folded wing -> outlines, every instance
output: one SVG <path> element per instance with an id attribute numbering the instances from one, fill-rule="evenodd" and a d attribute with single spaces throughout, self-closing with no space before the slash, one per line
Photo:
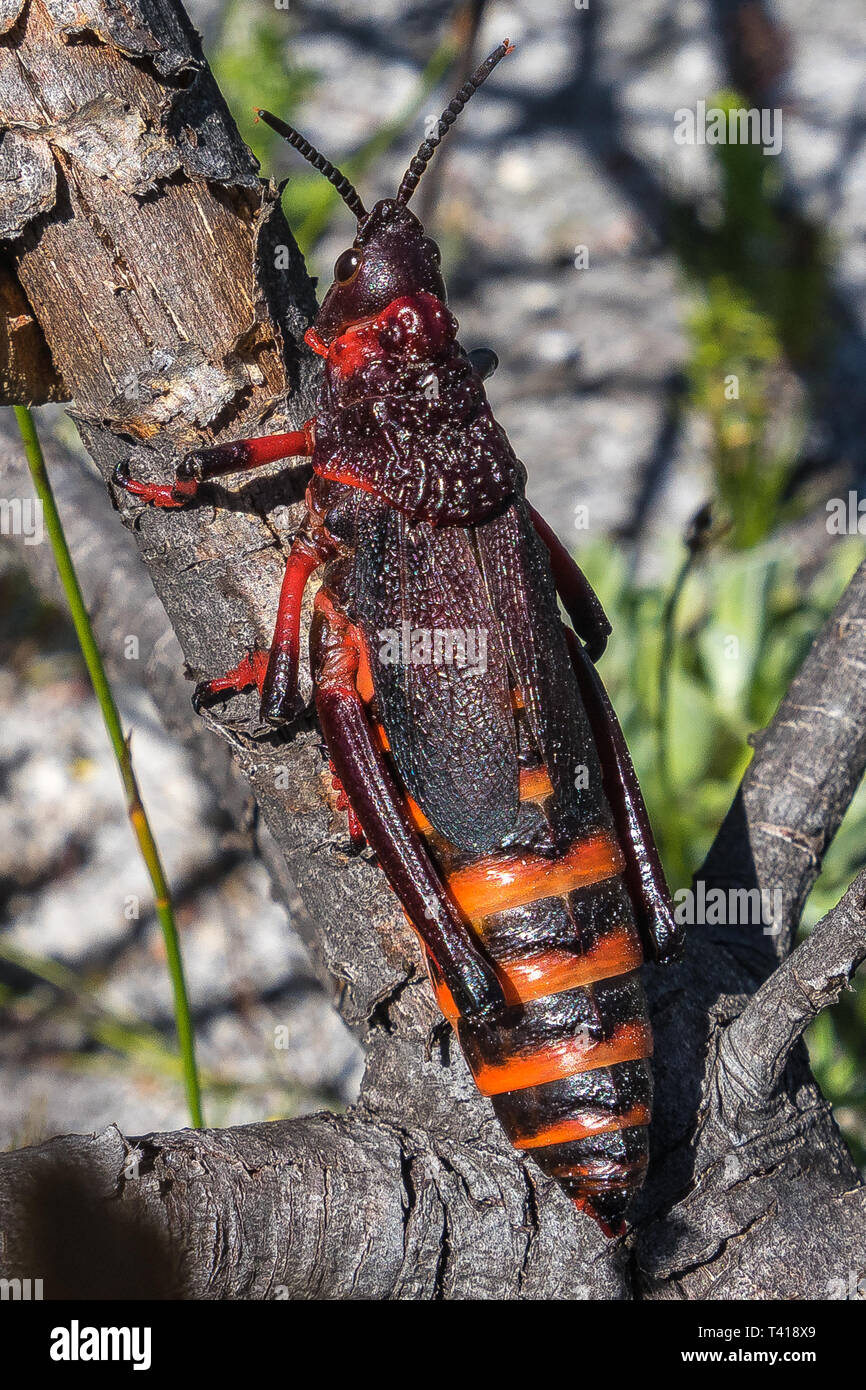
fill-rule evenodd
<path id="1" fill-rule="evenodd" d="M 609 817 L 603 797 L 601 770 L 589 724 L 575 680 L 563 630 L 547 553 L 532 524 L 524 497 L 517 497 L 506 511 L 473 531 L 491 610 L 496 613 L 513 682 L 521 692 L 530 728 L 554 789 L 553 808 L 554 828 L 564 843 Z"/>
<path id="2" fill-rule="evenodd" d="M 478 853 L 495 848 L 514 828 L 519 806 L 517 744 L 507 658 L 498 616 L 478 563 L 471 529 L 410 524 L 404 515 L 383 503 L 373 502 L 361 509 L 352 589 L 356 618 L 366 642 L 380 714 L 401 779 L 435 828 L 456 847 Z"/>

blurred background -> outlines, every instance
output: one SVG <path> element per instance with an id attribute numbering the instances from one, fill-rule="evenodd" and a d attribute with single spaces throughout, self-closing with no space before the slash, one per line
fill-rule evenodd
<path id="1" fill-rule="evenodd" d="M 392 192 L 417 145 L 465 75 L 507 34 L 516 45 L 436 156 L 412 204 L 441 244 L 446 278 L 466 347 L 492 346 L 502 365 L 487 386 L 495 410 L 529 472 L 529 495 L 587 569 L 616 629 L 601 668 L 633 750 L 673 889 L 689 887 L 749 760 L 748 734 L 768 722 L 811 640 L 864 554 L 848 491 L 866 496 L 866 15 L 859 0 L 817 6 L 804 0 L 536 0 L 513 4 L 188 0 L 187 7 L 236 120 L 269 175 L 285 179 L 284 209 L 313 271 L 327 285 L 335 255 L 352 240 L 353 222 L 327 185 L 251 114 L 264 105 L 298 126 L 357 182 L 367 202 Z M 117 775 L 68 620 L 20 536 L 0 536 L 0 1148 L 116 1122 L 129 1134 L 187 1124 L 161 940 L 122 804 Z M 115 688 L 177 901 L 210 1125 L 236 1123 L 349 1104 L 360 1080 L 361 1052 L 333 1012 L 281 907 L 271 900 L 267 874 L 188 756 L 163 729 L 130 660 Z M 861 982 L 808 1036 L 814 1070 L 860 1163 L 866 1164 L 866 989 Z M 861 789 L 829 854 L 806 911 L 807 931 L 866 862 L 866 796 Z M 697 104 L 771 112 L 775 155 L 754 144 L 715 145 L 676 138 Z M 37 412 L 50 457 L 92 484 L 73 428 L 59 410 Z M 7 418 L 1 442 L 8 459 L 17 446 Z"/>

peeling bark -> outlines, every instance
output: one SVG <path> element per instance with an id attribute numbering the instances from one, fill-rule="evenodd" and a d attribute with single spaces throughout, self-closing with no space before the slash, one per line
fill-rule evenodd
<path id="1" fill-rule="evenodd" d="M 65 399 L 65 389 L 55 371 L 49 350 L 30 306 L 10 267 L 0 262 L 0 403 L 9 402 L 32 405 Z"/>
<path id="2" fill-rule="evenodd" d="M 436 1012 L 414 940 L 373 862 L 349 852 L 345 821 L 332 813 L 318 734 L 309 717 L 287 736 L 255 736 L 255 701 L 239 698 L 211 725 L 226 737 L 310 915 L 310 941 L 345 1018 L 366 1037 L 368 1061 L 360 1103 L 352 1113 L 199 1134 L 69 1137 L 0 1158 L 4 1276 L 42 1276 L 48 1297 L 171 1292 L 187 1297 L 583 1298 L 835 1297 L 862 1268 L 866 1238 L 863 1185 L 796 1041 L 807 1013 L 796 996 L 808 979 L 808 1010 L 829 1001 L 860 955 L 863 883 L 775 975 L 771 975 L 866 761 L 863 666 L 866 570 L 859 571 L 754 755 L 754 761 L 703 872 L 712 883 L 786 888 L 786 917 L 776 938 L 746 928 L 696 929 L 680 965 L 646 970 L 656 1038 L 657 1099 L 651 1172 L 627 1243 L 609 1243 L 530 1162 L 512 1152 Z M 14 271 L 73 399 L 72 412 L 104 478 L 124 459 L 138 476 L 168 479 L 178 455 L 193 444 L 299 424 L 309 412 L 315 370 L 300 343 L 314 297 L 275 196 L 239 140 L 181 9 L 172 1 L 32 0 L 0 42 L 0 124 L 27 177 L 14 207 Z M 209 490 L 200 506 L 167 516 L 118 500 L 194 677 L 227 668 L 249 644 L 268 643 L 285 553 L 304 486 L 303 468 Z M 290 248 L 288 271 L 275 271 L 274 245 Z"/>

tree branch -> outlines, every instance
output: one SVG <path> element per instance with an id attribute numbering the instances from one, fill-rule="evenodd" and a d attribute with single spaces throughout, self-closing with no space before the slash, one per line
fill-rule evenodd
<path id="1" fill-rule="evenodd" d="M 828 623 L 822 629 L 767 730 L 752 739 L 757 751 L 699 875 L 708 885 L 763 890 L 770 901 L 774 892 L 781 896 L 781 911 L 773 922 L 774 932 L 762 941 L 772 943 L 777 959 L 786 956 L 806 898 L 820 870 L 822 861 L 866 768 L 866 563 L 862 564 L 842 597 Z"/>
<path id="2" fill-rule="evenodd" d="M 836 907 L 819 922 L 810 935 L 774 972 L 725 1031 L 718 1055 L 718 1089 L 723 1120 L 731 1134 L 747 1137 L 763 1117 L 764 1110 L 778 1100 L 779 1085 L 789 1056 L 808 1025 L 825 1009 L 837 1001 L 866 955 L 866 870 L 859 875 Z"/>
<path id="3" fill-rule="evenodd" d="M 657 1101 L 650 1180 L 637 1208 L 634 1259 L 575 1214 L 564 1195 L 509 1147 L 439 1020 L 412 935 L 373 862 L 350 853 L 345 821 L 332 811 L 318 733 L 309 718 L 288 736 L 256 736 L 254 701 L 230 705 L 222 727 L 315 925 L 314 949 L 333 982 L 342 1014 L 367 1038 L 368 1062 L 360 1104 L 348 1119 L 324 1117 L 217 1133 L 152 1136 L 130 1144 L 141 1153 L 136 1178 L 120 1135 L 64 1139 L 0 1158 L 6 1272 L 45 1277 L 48 1296 L 103 1287 L 103 1270 L 130 1270 L 130 1247 L 158 1286 L 193 1296 L 265 1297 L 280 1285 L 292 1296 L 479 1297 L 731 1296 L 820 1297 L 866 1244 L 863 1188 L 826 1106 L 797 1053 L 758 1129 L 737 1145 L 713 1121 L 721 1040 L 756 988 L 761 973 L 737 940 L 694 933 L 685 961 L 670 970 L 647 969 L 656 1042 Z M 73 15 L 59 0 L 32 0 L 0 45 L 0 118 L 25 173 L 12 208 L 16 274 L 67 389 L 87 447 L 105 478 L 124 459 L 138 476 L 168 478 L 179 456 L 193 444 L 298 424 L 309 412 L 315 373 L 299 341 L 314 299 L 275 197 L 237 137 L 183 13 L 173 0 L 95 0 Z M 779 717 L 763 739 L 707 870 L 715 881 L 773 886 L 792 877 L 791 920 L 862 772 L 866 717 L 862 684 L 863 579 L 860 574 L 817 643 Z M 201 506 L 170 517 L 120 503 L 192 673 L 199 677 L 227 668 L 254 639 L 267 644 L 288 540 L 299 513 L 304 473 L 285 470 L 239 488 L 214 488 Z M 288 247 L 288 271 L 275 271 L 275 245 Z M 787 776 L 795 750 L 799 779 Z"/>
<path id="4" fill-rule="evenodd" d="M 443 1150 L 424 1135 L 393 1131 L 363 1118 L 320 1116 L 216 1132 L 183 1132 L 127 1141 L 114 1126 L 95 1136 L 71 1136 L 0 1158 L 0 1213 L 5 1237 L 4 1278 L 40 1277 L 51 1297 L 85 1299 L 156 1297 L 213 1298 L 622 1298 L 625 1294 L 624 1259 L 588 1258 L 576 1222 L 561 1219 L 559 1195 L 513 1181 L 513 1162 L 504 1148 L 447 1143 Z"/>

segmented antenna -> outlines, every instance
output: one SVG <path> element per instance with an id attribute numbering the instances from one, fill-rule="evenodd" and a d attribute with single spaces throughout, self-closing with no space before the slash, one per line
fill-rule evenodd
<path id="1" fill-rule="evenodd" d="M 359 222 L 367 216 L 367 212 L 357 191 L 349 179 L 294 128 L 266 110 L 256 109 L 256 119 L 260 118 L 271 128 L 286 139 L 307 160 L 327 178 L 356 217 Z"/>
<path id="2" fill-rule="evenodd" d="M 461 88 L 442 114 L 436 135 L 424 140 L 409 165 L 398 190 L 396 201 L 401 204 L 407 204 L 415 189 L 434 152 L 473 94 L 487 78 L 504 56 L 513 51 L 513 46 L 507 38 L 488 57 Z"/>

